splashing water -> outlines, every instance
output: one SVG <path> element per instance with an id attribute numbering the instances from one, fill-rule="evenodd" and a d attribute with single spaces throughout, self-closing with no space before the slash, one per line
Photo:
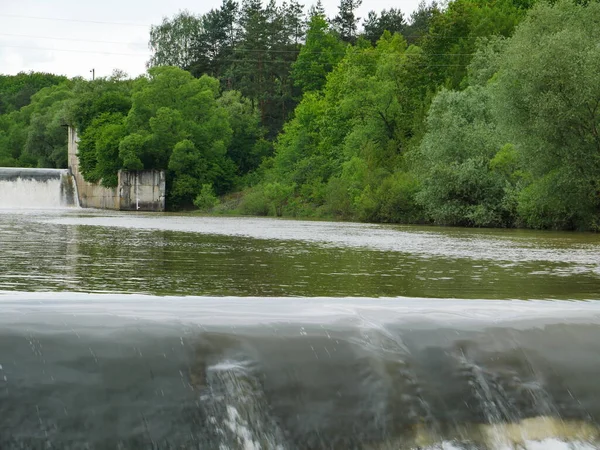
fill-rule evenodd
<path id="1" fill-rule="evenodd" d="M 67 170 L 33 170 L 23 171 L 23 176 L 17 176 L 16 169 L 10 172 L 4 168 L 0 175 L 0 209 L 46 209 L 61 208 L 69 206 L 74 206 L 76 202 L 74 190 L 74 182 Z"/>

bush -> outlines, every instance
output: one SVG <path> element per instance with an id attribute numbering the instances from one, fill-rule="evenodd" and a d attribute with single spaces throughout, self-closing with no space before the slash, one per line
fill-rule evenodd
<path id="1" fill-rule="evenodd" d="M 269 209 L 274 212 L 275 215 L 279 217 L 283 215 L 283 210 L 287 203 L 293 192 L 294 187 L 277 182 L 266 184 L 263 188 L 264 195 L 269 205 Z"/>
<path id="2" fill-rule="evenodd" d="M 593 198 L 593 194 L 583 180 L 579 180 L 567 172 L 553 171 L 534 182 L 521 191 L 518 197 L 518 203 L 517 210 L 520 217 L 526 225 L 532 228 L 563 229 L 597 229 L 594 210 L 598 208 L 598 198 Z"/>
<path id="3" fill-rule="evenodd" d="M 200 194 L 198 194 L 193 203 L 199 210 L 207 211 L 213 208 L 219 204 L 219 200 L 216 196 L 212 184 L 203 184 Z"/>
<path id="4" fill-rule="evenodd" d="M 350 192 L 351 184 L 347 179 L 337 178 L 331 178 L 326 189 L 326 200 L 327 210 L 333 215 L 344 218 L 349 218 L 353 216 L 354 212 L 353 203 L 353 199 Z"/>
<path id="5" fill-rule="evenodd" d="M 377 192 L 377 196 L 380 207 L 378 220 L 383 222 L 398 223 L 409 223 L 423 220 L 423 213 L 421 207 L 417 205 L 415 197 L 419 189 L 419 183 L 415 176 L 409 173 L 403 172 L 398 172 L 384 180 Z"/>
<path id="6" fill-rule="evenodd" d="M 258 186 L 258 187 L 247 190 L 240 203 L 239 209 L 241 214 L 247 215 L 264 216 L 268 216 L 270 207 L 269 202 L 264 193 L 262 186 Z"/>

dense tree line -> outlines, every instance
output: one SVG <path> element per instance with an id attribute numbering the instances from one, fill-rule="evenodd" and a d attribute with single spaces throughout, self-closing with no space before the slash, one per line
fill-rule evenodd
<path id="1" fill-rule="evenodd" d="M 320 88 L 306 93 L 275 143 L 275 155 L 261 165 L 259 183 L 247 189 L 239 209 L 246 213 L 302 216 L 327 215 L 371 221 L 436 223 L 445 225 L 548 228 L 597 230 L 600 224 L 600 75 L 600 34 L 596 31 L 600 18 L 599 3 L 580 4 L 569 1 L 531 5 L 524 2 L 455 0 L 443 10 L 433 9 L 428 19 L 428 32 L 411 45 L 407 36 L 385 32 L 374 46 L 359 39 L 336 65 Z"/>
<path id="2" fill-rule="evenodd" d="M 65 167 L 67 162 L 66 148 L 67 138 L 64 126 L 67 101 L 72 96 L 71 89 L 72 82 L 65 77 L 40 73 L 21 74 L 14 76 L 0 76 L 0 166 Z"/>
<path id="3" fill-rule="evenodd" d="M 16 77 L 0 77 L 0 165 L 63 167 L 66 161 L 64 124 L 76 125 L 80 133 L 80 163 L 86 179 L 114 186 L 118 170 L 165 169 L 168 175 L 168 204 L 173 209 L 195 206 L 208 210 L 249 214 L 330 217 L 370 221 L 434 223 L 448 225 L 552 228 L 597 230 L 600 225 L 600 70 L 600 3 L 563 0 L 545 4 L 527 0 L 453 0 L 445 6 L 423 3 L 408 17 L 395 8 L 356 17 L 359 0 L 341 0 L 336 17 L 327 17 L 320 2 L 305 11 L 299 3 L 224 0 L 221 7 L 199 16 L 184 11 L 151 28 L 149 44 L 152 52 L 147 75 L 131 80 L 119 73 L 92 82 L 43 74 L 21 74 Z"/>

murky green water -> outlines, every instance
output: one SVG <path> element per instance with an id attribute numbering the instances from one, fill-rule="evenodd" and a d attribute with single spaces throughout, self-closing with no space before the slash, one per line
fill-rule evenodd
<path id="1" fill-rule="evenodd" d="M 377 450 L 592 450 L 600 447 L 600 235 L 502 230 L 472 230 L 240 218 L 215 218 L 169 215 L 127 214 L 71 209 L 41 211 L 0 209 L 0 450 L 44 449 L 139 450 L 145 449 L 272 450 L 370 449 Z"/>
<path id="2" fill-rule="evenodd" d="M 233 218 L 212 218 L 131 214 L 109 214 L 69 211 L 15 213 L 0 211 L 0 290 L 39 291 L 121 292 L 163 295 L 307 296 L 418 297 L 452 298 L 529 299 L 533 298 L 592 299 L 600 297 L 600 235 L 591 234 L 559 233 L 508 230 L 473 230 Z"/>

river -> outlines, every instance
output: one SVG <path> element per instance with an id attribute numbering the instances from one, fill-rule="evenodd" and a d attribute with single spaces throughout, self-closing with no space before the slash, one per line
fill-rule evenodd
<path id="1" fill-rule="evenodd" d="M 433 450 L 600 449 L 600 238 L 596 234 L 446 228 L 159 214 L 122 213 L 64 208 L 41 210 L 0 208 L 0 450 L 9 449 L 370 449 Z"/>

